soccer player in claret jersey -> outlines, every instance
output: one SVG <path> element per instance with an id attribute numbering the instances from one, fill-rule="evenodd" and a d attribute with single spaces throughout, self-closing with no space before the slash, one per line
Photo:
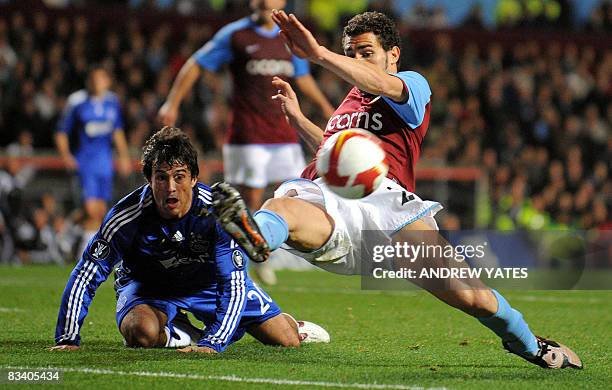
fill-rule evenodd
<path id="1" fill-rule="evenodd" d="M 278 34 L 279 30 L 271 18 L 272 9 L 281 9 L 285 6 L 286 0 L 250 0 L 252 14 L 227 25 L 218 31 L 213 38 L 194 54 L 181 69 L 164 104 L 159 111 L 160 122 L 165 125 L 173 125 L 177 119 L 180 103 L 202 72 L 218 72 L 227 63 L 233 82 L 232 99 L 231 103 L 232 117 L 223 151 L 225 181 L 237 186 L 250 208 L 257 209 L 262 205 L 265 188 L 270 184 L 276 184 L 299 176 L 305 165 L 304 157 L 296 132 L 286 121 L 279 104 L 266 99 L 277 91 L 271 83 L 272 77 L 276 76 L 288 82 L 292 78 L 302 93 L 318 106 L 324 115 L 331 115 L 333 108 L 318 87 L 309 72 L 308 62 L 292 54 Z M 260 278 L 270 284 L 274 284 L 275 278 L 270 269 L 266 269 L 267 264 L 261 264 L 255 269 Z"/>
<path id="2" fill-rule="evenodd" d="M 332 52 L 320 45 L 296 17 L 281 11 L 273 11 L 273 17 L 288 45 L 294 53 L 326 68 L 354 86 L 329 121 L 324 132 L 302 115 L 295 93 L 287 83 L 279 79 L 272 81 L 279 92 L 273 98 L 281 101 L 284 112 L 306 141 L 314 148 L 339 130 L 358 127 L 370 131 L 381 139 L 389 161 L 389 175 L 379 188 L 366 198 L 349 201 L 334 195 L 317 176 L 314 160 L 304 172 L 301 179 L 286 182 L 278 188 L 273 199 L 268 200 L 252 218 L 235 191 L 226 182 L 213 186 L 213 202 L 220 221 L 242 246 L 257 259 L 263 260 L 269 251 L 282 247 L 320 267 L 337 273 L 360 274 L 361 267 L 359 254 L 363 229 L 396 232 L 389 237 L 394 240 L 411 232 L 436 231 L 434 215 L 441 207 L 437 202 L 423 201 L 413 193 L 415 185 L 414 169 L 428 125 L 431 100 L 431 92 L 425 78 L 414 71 L 399 71 L 400 39 L 394 23 L 384 13 L 368 12 L 353 17 L 344 29 L 343 38 L 344 56 Z M 511 307 L 499 292 L 488 288 L 479 281 L 469 286 L 453 280 L 444 289 L 432 284 L 419 284 L 442 301 L 473 316 L 499 336 L 505 349 L 545 368 L 582 368 L 582 363 L 576 354 L 564 345 L 535 336 L 519 312 Z"/>
<path id="3" fill-rule="evenodd" d="M 71 274 L 63 294 L 55 334 L 56 350 L 75 350 L 80 346 L 80 332 L 96 290 L 118 264 L 115 281 L 117 300 L 116 321 L 125 343 L 128 347 L 184 347 L 181 352 L 217 353 L 238 340 L 247 332 L 265 344 L 297 347 L 303 342 L 329 342 L 329 335 L 320 326 L 303 321 L 297 322 L 290 315 L 283 313 L 274 301 L 249 279 L 246 270 L 248 257 L 208 212 L 212 200 L 210 189 L 197 181 L 198 171 L 197 155 L 187 136 L 180 129 L 165 127 L 147 140 L 143 155 L 143 172 L 148 183 L 137 189 L 117 203 L 109 213 Z M 189 311 L 206 325 L 204 332 L 195 328 L 181 310 Z"/>

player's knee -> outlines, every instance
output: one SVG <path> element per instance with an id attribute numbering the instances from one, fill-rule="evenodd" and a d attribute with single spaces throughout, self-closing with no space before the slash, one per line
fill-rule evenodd
<path id="1" fill-rule="evenodd" d="M 265 201 L 261 208 L 272 211 L 280 216 L 291 226 L 290 222 L 293 220 L 293 213 L 291 205 L 291 199 L 287 198 L 272 198 Z"/>
<path id="2" fill-rule="evenodd" d="M 160 327 L 155 321 L 145 320 L 127 319 L 121 327 L 121 330 L 128 347 L 137 348 L 151 348 L 161 346 Z"/>

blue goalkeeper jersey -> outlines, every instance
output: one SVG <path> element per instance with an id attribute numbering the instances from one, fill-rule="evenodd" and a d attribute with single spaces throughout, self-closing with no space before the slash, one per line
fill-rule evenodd
<path id="1" fill-rule="evenodd" d="M 214 291 L 217 295 L 217 307 L 215 311 L 215 320 L 206 330 L 204 337 L 215 332 L 223 323 L 231 303 L 239 292 L 231 288 L 232 278 L 239 277 L 251 284 L 246 273 L 247 256 L 221 227 L 213 216 L 201 216 L 201 211 L 211 205 L 212 197 L 209 187 L 198 182 L 193 191 L 193 200 L 189 213 L 177 220 L 167 220 L 160 217 L 155 206 L 150 185 L 144 185 L 121 200 L 110 210 L 96 235 L 92 239 L 82 257 L 72 272 L 63 294 L 55 334 L 55 343 L 79 345 L 80 341 L 80 330 L 96 291 L 100 284 L 106 280 L 118 263 L 117 274 L 135 280 L 154 290 L 157 297 L 188 296 L 192 293 L 204 290 Z"/>
<path id="2" fill-rule="evenodd" d="M 123 122 L 119 99 L 114 93 L 110 92 L 99 98 L 90 96 L 86 90 L 79 90 L 68 97 L 67 104 L 58 125 L 57 131 L 65 133 L 72 139 L 76 140 L 74 155 L 79 165 L 79 169 L 88 172 L 100 172 L 112 174 L 112 135 L 116 130 L 123 129 Z"/>

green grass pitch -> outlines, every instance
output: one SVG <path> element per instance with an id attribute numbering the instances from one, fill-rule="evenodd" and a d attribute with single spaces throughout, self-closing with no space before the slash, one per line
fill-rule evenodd
<path id="1" fill-rule="evenodd" d="M 534 332 L 567 344 L 576 350 L 585 363 L 585 370 L 548 371 L 531 365 L 503 351 L 496 337 L 475 320 L 437 301 L 425 293 L 416 291 L 396 292 L 361 291 L 358 278 L 338 276 L 322 272 L 280 272 L 280 285 L 266 289 L 285 311 L 320 324 L 330 332 L 333 341 L 326 345 L 307 345 L 295 350 L 262 346 L 249 335 L 220 355 L 181 354 L 169 349 L 126 349 L 115 326 L 115 301 L 111 282 L 107 281 L 98 291 L 82 330 L 82 350 L 70 352 L 50 352 L 45 349 L 52 345 L 58 305 L 70 269 L 54 267 L 0 268 L 0 366 L 5 377 L 7 367 L 55 367 L 65 369 L 60 387 L 130 388 L 391 388 L 514 389 L 535 388 L 610 388 L 612 381 L 612 291 L 506 291 L 505 295 L 514 306 L 521 310 Z M 0 379 L 0 387 L 7 383 Z"/>

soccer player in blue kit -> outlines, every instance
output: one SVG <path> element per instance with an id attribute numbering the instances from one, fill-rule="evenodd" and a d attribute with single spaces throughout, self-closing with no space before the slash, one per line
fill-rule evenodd
<path id="1" fill-rule="evenodd" d="M 88 71 L 87 88 L 75 92 L 68 97 L 67 104 L 59 123 L 55 138 L 57 148 L 66 168 L 70 170 L 77 170 L 79 178 L 86 217 L 83 226 L 85 231 L 83 247 L 95 233 L 107 211 L 107 203 L 112 200 L 113 165 L 112 154 L 112 143 L 116 146 L 119 155 L 118 168 L 121 176 L 127 176 L 131 171 L 128 148 L 124 132 L 121 109 L 118 97 L 110 91 L 111 77 L 103 66 L 95 65 Z M 75 138 L 78 143 L 71 153 L 70 136 Z"/>
<path id="2" fill-rule="evenodd" d="M 272 9 L 284 8 L 286 0 L 249 0 L 249 6 L 253 13 L 223 27 L 185 63 L 176 78 L 166 101 L 159 110 L 159 118 L 163 125 L 174 126 L 181 102 L 198 78 L 203 74 L 209 77 L 219 72 L 226 66 L 232 78 L 231 108 L 232 113 L 223 150 L 224 180 L 237 186 L 250 208 L 257 209 L 263 203 L 265 189 L 269 185 L 298 177 L 305 166 L 304 156 L 297 132 L 285 119 L 280 103 L 266 98 L 276 93 L 277 88 L 272 85 L 273 76 L 288 82 L 292 80 L 298 88 L 319 110 L 326 117 L 333 113 L 333 108 L 317 85 L 309 71 L 309 63 L 291 53 L 283 40 L 278 34 L 279 30 L 271 18 Z M 276 277 L 268 262 L 255 265 L 254 270 L 261 281 L 270 285 L 276 284 Z"/>
<path id="3" fill-rule="evenodd" d="M 264 344 L 297 347 L 302 342 L 329 342 L 329 335 L 320 326 L 304 321 L 297 322 L 290 315 L 283 313 L 275 302 L 249 279 L 246 271 L 247 255 L 220 226 L 208 210 L 212 200 L 210 189 L 197 181 L 198 172 L 197 155 L 188 137 L 178 128 L 165 127 L 149 139 L 143 149 L 143 171 L 147 183 L 122 199 L 112 208 L 71 274 L 63 294 L 55 334 L 56 350 L 78 350 L 81 341 L 80 331 L 97 288 L 110 274 L 117 264 L 115 287 L 117 297 L 116 320 L 126 345 L 132 347 L 184 347 L 180 352 L 220 353 L 247 332 Z M 207 326 L 201 331 L 190 324 L 182 310 L 189 311 Z"/>

